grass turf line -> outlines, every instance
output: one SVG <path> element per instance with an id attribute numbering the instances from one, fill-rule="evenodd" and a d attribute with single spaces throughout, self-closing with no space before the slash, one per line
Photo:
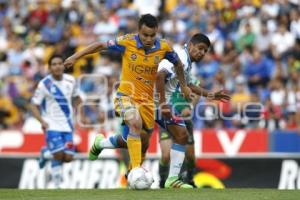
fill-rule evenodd
<path id="1" fill-rule="evenodd" d="M 125 189 L 85 189 L 63 190 L 29 190 L 7 189 L 0 189 L 0 200 L 140 200 L 197 200 L 262 200 L 300 200 L 300 191 L 296 190 L 259 189 L 224 189 L 220 190 L 208 189 L 160 189 L 140 191 Z"/>

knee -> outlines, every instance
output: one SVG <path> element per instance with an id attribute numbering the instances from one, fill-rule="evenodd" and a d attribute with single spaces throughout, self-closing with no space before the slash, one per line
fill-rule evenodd
<path id="1" fill-rule="evenodd" d="M 126 141 L 127 137 L 128 136 L 124 137 L 124 139 L 121 137 L 123 136 L 118 136 L 117 141 L 117 146 L 120 148 L 127 148 L 127 144 L 124 140 L 125 139 Z"/>
<path id="2" fill-rule="evenodd" d="M 132 131 L 137 132 L 139 133 L 142 129 L 142 120 L 138 111 L 136 110 L 130 110 L 125 113 L 125 121 L 131 130 Z"/>
<path id="3" fill-rule="evenodd" d="M 142 129 L 142 121 L 139 119 L 134 119 L 136 120 L 131 120 L 129 126 L 130 130 L 137 134 L 141 134 L 140 133 Z"/>
<path id="4" fill-rule="evenodd" d="M 53 157 L 54 157 L 55 160 L 63 161 L 64 159 L 64 154 L 61 150 L 61 152 L 54 153 Z"/>
<path id="5" fill-rule="evenodd" d="M 72 161 L 74 159 L 72 158 L 65 158 L 64 161 L 65 162 L 67 163 Z"/>
<path id="6" fill-rule="evenodd" d="M 73 159 L 73 155 L 71 155 L 65 154 L 64 158 L 64 162 L 71 162 Z"/>

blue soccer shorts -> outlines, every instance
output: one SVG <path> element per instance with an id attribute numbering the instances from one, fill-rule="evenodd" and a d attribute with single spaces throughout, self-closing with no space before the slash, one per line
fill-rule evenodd
<path id="1" fill-rule="evenodd" d="M 47 145 L 51 153 L 55 153 L 60 151 L 64 151 L 64 153 L 71 154 L 73 155 L 75 152 L 75 148 L 73 142 L 73 136 L 72 132 L 62 132 L 49 130 L 46 134 L 46 139 Z"/>

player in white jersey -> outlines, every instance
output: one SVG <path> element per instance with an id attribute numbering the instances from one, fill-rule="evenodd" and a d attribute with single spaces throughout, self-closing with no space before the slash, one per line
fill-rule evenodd
<path id="1" fill-rule="evenodd" d="M 47 160 L 51 160 L 51 176 L 55 187 L 60 187 L 62 182 L 62 162 L 69 162 L 73 160 L 75 149 L 73 143 L 73 107 L 78 109 L 78 106 L 81 102 L 81 100 L 75 78 L 70 75 L 64 73 L 63 57 L 59 55 L 54 55 L 50 58 L 48 63 L 50 74 L 48 75 L 40 81 L 35 91 L 31 101 L 31 110 L 34 117 L 39 120 L 45 133 L 47 147 L 43 147 L 41 150 L 41 155 L 39 161 L 40 168 L 44 167 Z"/>
<path id="2" fill-rule="evenodd" d="M 183 182 L 179 178 L 179 174 L 185 158 L 186 148 L 188 144 L 188 140 L 189 132 L 182 114 L 178 108 L 178 106 L 184 106 L 191 103 L 185 102 L 173 101 L 180 96 L 180 89 L 178 86 L 178 82 L 173 65 L 164 59 L 159 66 L 156 85 L 165 85 L 165 87 L 157 87 L 157 91 L 159 98 L 159 108 L 157 112 L 156 122 L 163 128 L 169 132 L 172 136 L 172 143 L 169 143 L 169 147 L 162 147 L 163 152 L 162 153 L 166 162 L 170 161 L 168 177 L 164 183 L 164 187 L 169 188 L 180 188 Z M 201 60 L 210 47 L 210 40 L 203 34 L 199 33 L 194 35 L 188 43 L 182 49 L 177 52 L 184 66 L 185 79 L 188 85 L 194 94 L 216 100 L 226 101 L 231 98 L 221 90 L 215 93 L 211 93 L 195 84 L 191 75 L 192 62 L 197 62 Z"/>

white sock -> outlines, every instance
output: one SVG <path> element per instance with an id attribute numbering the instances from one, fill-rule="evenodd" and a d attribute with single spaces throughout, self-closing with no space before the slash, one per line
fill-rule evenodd
<path id="1" fill-rule="evenodd" d="M 44 158 L 48 160 L 54 159 L 53 158 L 53 156 L 49 149 L 46 150 L 42 153 Z"/>
<path id="2" fill-rule="evenodd" d="M 113 135 L 115 136 L 109 136 L 108 138 L 102 139 L 103 140 L 99 141 L 99 145 L 101 148 L 108 149 L 115 149 L 116 147 L 116 145 L 117 135 Z"/>
<path id="3" fill-rule="evenodd" d="M 51 174 L 53 182 L 55 187 L 58 188 L 60 187 L 63 180 L 62 175 L 62 164 L 57 164 L 59 165 L 52 166 L 51 170 Z"/>
<path id="4" fill-rule="evenodd" d="M 178 176 L 180 172 L 182 165 L 184 161 L 185 155 L 185 145 L 182 145 L 173 143 L 171 148 L 170 155 L 170 166 L 168 178 L 176 176 Z"/>

